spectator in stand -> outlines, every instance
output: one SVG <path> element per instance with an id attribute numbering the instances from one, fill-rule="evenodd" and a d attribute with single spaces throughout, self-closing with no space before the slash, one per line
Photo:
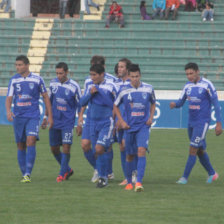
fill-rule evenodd
<path id="1" fill-rule="evenodd" d="M 91 14 L 90 13 L 89 5 L 93 7 L 97 8 L 98 12 L 100 10 L 99 5 L 95 3 L 91 0 L 85 0 L 85 7 L 87 14 Z"/>
<path id="2" fill-rule="evenodd" d="M 5 13 L 9 12 L 9 10 L 11 6 L 11 0 L 2 0 L 1 4 L 0 2 L 0 7 L 2 10 L 5 4 L 6 4 L 5 10 L 4 11 Z"/>
<path id="3" fill-rule="evenodd" d="M 160 15 L 160 19 L 163 19 L 164 15 L 164 13 L 166 6 L 166 0 L 155 0 L 153 1 L 153 5 L 152 7 L 154 12 L 152 16 L 152 20 L 153 19 L 158 15 Z"/>
<path id="4" fill-rule="evenodd" d="M 175 20 L 177 16 L 179 5 L 180 7 L 180 3 L 179 0 L 166 0 L 166 6 L 165 15 L 165 19 L 168 20 L 169 15 L 172 10 L 173 13 L 172 20 Z"/>
<path id="5" fill-rule="evenodd" d="M 62 20 L 63 18 L 64 20 L 66 11 L 68 0 L 60 0 L 59 3 L 59 15 Z"/>
<path id="6" fill-rule="evenodd" d="M 205 9 L 207 0 L 197 0 L 196 6 L 197 10 L 201 12 Z"/>
<path id="7" fill-rule="evenodd" d="M 123 28 L 124 26 L 124 19 L 122 7 L 119 5 L 118 5 L 116 1 L 113 1 L 111 6 L 110 7 L 109 15 L 107 16 L 106 23 L 105 27 L 108 28 L 109 28 L 111 21 L 115 20 L 115 22 L 119 22 L 120 24 L 120 28 Z"/>
<path id="8" fill-rule="evenodd" d="M 140 11 L 142 20 L 151 20 L 151 18 L 147 12 L 146 7 L 146 2 L 145 1 L 141 1 L 140 7 Z"/>
<path id="9" fill-rule="evenodd" d="M 79 18 L 80 10 L 80 0 L 69 0 L 68 3 L 68 9 L 70 17 L 73 17 L 74 14 L 76 15 L 74 16 L 75 18 Z"/>
<path id="10" fill-rule="evenodd" d="M 196 7 L 196 0 L 186 0 L 185 9 L 185 11 L 195 11 Z"/>
<path id="11" fill-rule="evenodd" d="M 214 6 L 213 3 L 212 3 L 208 1 L 208 3 L 207 1 L 205 7 L 206 5 L 206 7 L 202 13 L 203 21 L 214 21 L 214 17 L 213 19 L 214 13 L 214 9 L 213 11 Z"/>

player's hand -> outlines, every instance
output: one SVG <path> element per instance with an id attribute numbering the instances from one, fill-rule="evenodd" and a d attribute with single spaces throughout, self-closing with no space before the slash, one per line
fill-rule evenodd
<path id="1" fill-rule="evenodd" d="M 53 126 L 53 119 L 50 115 L 48 118 L 49 129 L 51 129 Z"/>
<path id="2" fill-rule="evenodd" d="M 215 131 L 216 136 L 218 136 L 222 134 L 222 127 L 221 122 L 217 122 L 216 126 Z"/>
<path id="3" fill-rule="evenodd" d="M 122 128 L 121 124 L 119 120 L 118 119 L 115 126 L 117 130 L 123 129 Z"/>
<path id="4" fill-rule="evenodd" d="M 11 111 L 7 113 L 7 117 L 8 121 L 12 122 L 14 117 L 16 116 L 12 113 L 14 112 L 12 112 Z"/>
<path id="5" fill-rule="evenodd" d="M 126 129 L 124 130 L 130 129 L 130 126 L 124 121 L 120 121 L 120 122 L 122 129 Z"/>
<path id="6" fill-rule="evenodd" d="M 82 126 L 78 125 L 77 124 L 76 131 L 77 136 L 81 136 L 82 132 Z"/>
<path id="7" fill-rule="evenodd" d="M 153 119 L 149 118 L 146 123 L 146 125 L 151 126 L 153 122 Z"/>
<path id="8" fill-rule="evenodd" d="M 97 88 L 94 86 L 90 89 L 90 92 L 92 95 L 98 92 Z"/>
<path id="9" fill-rule="evenodd" d="M 44 118 L 42 122 L 41 127 L 42 129 L 46 129 L 46 128 L 48 124 L 47 118 Z"/>
<path id="10" fill-rule="evenodd" d="M 176 103 L 175 102 L 171 102 L 170 105 L 170 109 L 172 109 L 176 107 Z"/>

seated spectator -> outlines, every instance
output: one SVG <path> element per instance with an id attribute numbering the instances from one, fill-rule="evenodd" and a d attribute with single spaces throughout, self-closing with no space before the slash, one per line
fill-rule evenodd
<path id="1" fill-rule="evenodd" d="M 9 10 L 11 6 L 11 0 L 2 0 L 1 4 L 0 2 L 0 7 L 2 10 L 5 4 L 6 4 L 5 10 L 4 11 L 5 13 L 9 12 Z"/>
<path id="2" fill-rule="evenodd" d="M 67 7 L 67 4 L 68 0 L 60 0 L 59 3 L 59 15 L 62 20 L 63 18 L 64 20 L 66 11 Z"/>
<path id="3" fill-rule="evenodd" d="M 170 13 L 171 12 L 173 12 L 172 20 L 175 20 L 177 16 L 179 6 L 180 6 L 179 0 L 166 0 L 166 5 L 165 14 L 165 18 L 167 21 Z"/>
<path id="4" fill-rule="evenodd" d="M 110 7 L 109 15 L 107 16 L 106 23 L 105 27 L 108 28 L 109 28 L 111 21 L 115 21 L 114 20 L 118 23 L 120 23 L 120 27 L 123 28 L 124 26 L 124 19 L 122 7 L 119 5 L 118 5 L 116 1 L 113 1 L 111 6 Z"/>
<path id="5" fill-rule="evenodd" d="M 196 7 L 196 0 L 186 0 L 185 5 L 185 11 L 195 11 Z"/>
<path id="6" fill-rule="evenodd" d="M 93 7 L 97 8 L 98 12 L 100 10 L 99 5 L 95 3 L 91 0 L 85 0 L 84 4 L 85 2 L 85 7 L 87 14 L 91 14 L 90 13 L 89 5 Z"/>
<path id="7" fill-rule="evenodd" d="M 166 0 L 155 0 L 153 1 L 153 5 L 152 7 L 154 12 L 152 16 L 152 20 L 153 19 L 159 14 L 160 15 L 160 19 L 163 19 L 164 15 L 164 11 L 166 7 Z"/>
<path id="8" fill-rule="evenodd" d="M 140 7 L 140 11 L 142 20 L 151 20 L 151 18 L 148 14 L 146 8 L 146 2 L 145 1 L 141 1 Z"/>
<path id="9" fill-rule="evenodd" d="M 205 9 L 207 0 L 197 0 L 196 5 L 197 10 L 201 12 Z"/>
<path id="10" fill-rule="evenodd" d="M 214 17 L 213 19 L 214 13 L 214 9 L 213 11 L 214 6 L 213 3 L 209 2 L 206 2 L 205 8 L 206 7 L 202 13 L 203 21 L 214 21 Z"/>

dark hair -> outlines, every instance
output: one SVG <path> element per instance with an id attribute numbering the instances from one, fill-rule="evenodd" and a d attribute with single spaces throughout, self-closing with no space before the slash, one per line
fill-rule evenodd
<path id="1" fill-rule="evenodd" d="M 68 70 L 68 65 L 67 64 L 63 62 L 59 62 L 55 67 L 56 68 L 63 68 L 63 69 L 66 73 Z"/>
<path id="2" fill-rule="evenodd" d="M 25 63 L 23 64 L 27 64 L 26 65 L 30 63 L 28 57 L 24 55 L 20 55 L 16 57 L 16 61 L 22 61 Z"/>
<path id="3" fill-rule="evenodd" d="M 129 70 L 130 66 L 132 63 L 129 59 L 125 58 L 123 58 L 118 61 L 120 62 L 124 62 L 126 65 L 126 69 Z"/>
<path id="4" fill-rule="evenodd" d="M 98 74 L 104 73 L 105 71 L 104 66 L 103 66 L 100 64 L 94 64 L 90 67 L 90 71 L 96 72 Z"/>
<path id="5" fill-rule="evenodd" d="M 140 5 L 140 9 L 145 6 L 145 1 L 141 1 Z"/>
<path id="6" fill-rule="evenodd" d="M 185 71 L 189 69 L 193 69 L 194 71 L 198 71 L 199 69 L 198 65 L 195 63 L 189 62 L 191 63 L 186 64 L 185 67 Z"/>
<path id="7" fill-rule="evenodd" d="M 117 76 L 118 74 L 118 64 L 117 62 L 114 68 L 114 72 Z"/>
<path id="8" fill-rule="evenodd" d="M 131 72 L 135 72 L 139 71 L 140 74 L 141 72 L 138 64 L 131 64 L 129 70 L 129 74 Z"/>
<path id="9" fill-rule="evenodd" d="M 105 58 L 103 56 L 95 55 L 91 58 L 90 63 L 91 65 L 95 64 L 99 64 L 103 66 L 105 65 Z"/>

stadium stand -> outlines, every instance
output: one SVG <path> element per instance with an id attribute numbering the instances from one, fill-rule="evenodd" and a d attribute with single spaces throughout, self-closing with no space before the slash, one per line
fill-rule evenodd
<path id="1" fill-rule="evenodd" d="M 102 0 L 100 13 L 96 12 L 89 16 L 82 14 L 80 19 L 35 19 L 31 18 L 21 19 L 0 19 L 0 86 L 6 87 L 11 75 L 15 73 L 14 62 L 16 55 L 21 54 L 26 54 L 31 58 L 32 70 L 41 74 L 44 78 L 47 85 L 55 73 L 55 64 L 60 61 L 64 61 L 68 63 L 70 70 L 71 77 L 76 80 L 82 85 L 89 69 L 89 62 L 92 56 L 97 54 L 106 56 L 106 71 L 113 73 L 114 66 L 121 57 L 129 57 L 134 63 L 139 63 L 142 71 L 143 81 L 151 83 L 156 90 L 179 90 L 186 81 L 183 68 L 185 64 L 191 61 L 198 63 L 202 74 L 206 77 L 212 80 L 218 90 L 224 90 L 224 29 L 224 2 L 221 0 L 215 0 L 215 22 L 202 22 L 201 16 L 201 12 L 184 12 L 182 7 L 176 21 L 168 20 L 169 21 L 159 20 L 142 21 L 139 12 L 139 0 L 124 0 L 118 1 L 123 7 L 125 19 L 125 28 L 120 29 L 118 24 L 112 23 L 109 29 L 105 29 L 105 19 L 109 9 L 110 1 L 108 0 L 104 3 Z M 151 12 L 152 0 L 147 0 L 147 6 L 148 12 Z"/>

